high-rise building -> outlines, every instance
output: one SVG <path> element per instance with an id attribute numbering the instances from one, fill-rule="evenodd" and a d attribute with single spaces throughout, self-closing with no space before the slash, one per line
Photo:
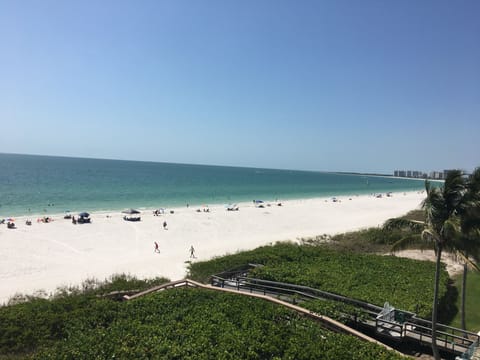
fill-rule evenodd
<path id="1" fill-rule="evenodd" d="M 436 180 L 440 180 L 443 179 L 443 172 L 434 171 L 432 172 L 431 172 L 429 177 Z"/>

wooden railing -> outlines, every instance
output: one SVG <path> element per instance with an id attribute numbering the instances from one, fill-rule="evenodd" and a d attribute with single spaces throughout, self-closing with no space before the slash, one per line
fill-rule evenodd
<path id="1" fill-rule="evenodd" d="M 127 295 L 123 296 L 123 299 L 128 301 L 148 294 L 174 288 L 187 287 L 204 287 L 204 285 L 195 281 L 188 279 L 183 279 L 181 280 L 175 281 L 156 286 L 131 296 Z"/>
<path id="2" fill-rule="evenodd" d="M 377 318 L 383 308 L 370 303 L 329 292 L 300 285 L 272 281 L 241 276 L 234 276 L 240 273 L 235 271 L 222 273 L 232 275 L 231 279 L 215 275 L 211 277 L 211 286 L 234 289 L 238 291 L 254 293 L 277 297 L 288 297 L 287 301 L 294 303 L 311 299 L 328 299 L 351 305 L 362 310 L 368 318 L 360 320 L 366 326 L 375 327 L 375 331 L 381 335 L 400 340 L 406 338 L 423 343 L 431 344 L 432 336 L 431 321 L 419 318 L 412 312 L 397 310 L 407 318 L 403 321 Z M 460 354 L 466 352 L 469 347 L 480 342 L 480 338 L 478 334 L 442 324 L 437 324 L 437 345 L 444 350 Z M 245 269 L 241 269 L 241 275 L 245 275 Z"/>
<path id="3" fill-rule="evenodd" d="M 382 309 L 382 307 L 355 299 L 350 298 L 337 294 L 305 286 L 259 279 L 240 276 L 233 279 L 226 279 L 215 275 L 211 277 L 211 282 L 212 286 L 226 287 L 246 290 L 252 292 L 260 292 L 264 294 L 281 295 L 287 295 L 296 296 L 301 299 L 327 299 L 341 302 L 355 306 L 372 315 L 373 320 Z M 294 297 L 292 301 L 296 301 Z"/>

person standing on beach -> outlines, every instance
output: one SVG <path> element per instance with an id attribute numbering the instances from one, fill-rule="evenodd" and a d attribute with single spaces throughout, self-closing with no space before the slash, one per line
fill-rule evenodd
<path id="1" fill-rule="evenodd" d="M 195 255 L 195 250 L 193 246 L 193 244 L 190 248 L 190 258 L 196 258 Z"/>
<path id="2" fill-rule="evenodd" d="M 167 222 L 165 221 L 164 220 L 163 225 L 164 230 L 167 230 Z"/>
<path id="3" fill-rule="evenodd" d="M 154 242 L 155 249 L 154 252 L 159 253 L 160 253 L 159 246 L 157 242 Z"/>

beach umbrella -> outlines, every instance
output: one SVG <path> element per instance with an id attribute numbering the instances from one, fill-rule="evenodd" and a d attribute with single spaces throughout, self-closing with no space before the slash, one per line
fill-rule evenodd
<path id="1" fill-rule="evenodd" d="M 127 209 L 121 212 L 125 214 L 130 214 L 130 215 L 134 214 L 138 214 L 141 212 L 135 209 L 129 208 L 131 209 Z"/>
<path id="2" fill-rule="evenodd" d="M 89 217 L 89 213 L 85 212 L 82 212 L 78 214 L 80 215 L 78 216 L 83 217 Z"/>

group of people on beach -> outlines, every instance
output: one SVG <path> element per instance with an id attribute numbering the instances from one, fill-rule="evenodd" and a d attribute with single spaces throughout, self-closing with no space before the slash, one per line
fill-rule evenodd
<path id="1" fill-rule="evenodd" d="M 193 246 L 194 245 L 192 245 L 189 250 L 190 254 L 190 258 L 196 259 L 194 258 L 196 258 L 195 254 L 195 250 Z M 155 240 L 154 245 L 154 252 L 156 253 L 160 253 L 159 245 Z"/>
<path id="2" fill-rule="evenodd" d="M 159 245 L 158 242 L 154 241 L 154 252 L 156 253 L 160 253 Z M 195 250 L 193 246 L 193 244 L 190 248 L 190 258 L 196 258 L 195 255 Z M 163 224 L 163 228 L 164 230 L 168 230 L 168 225 L 166 221 L 164 221 Z M 154 215 L 155 217 L 155 214 Z"/>

